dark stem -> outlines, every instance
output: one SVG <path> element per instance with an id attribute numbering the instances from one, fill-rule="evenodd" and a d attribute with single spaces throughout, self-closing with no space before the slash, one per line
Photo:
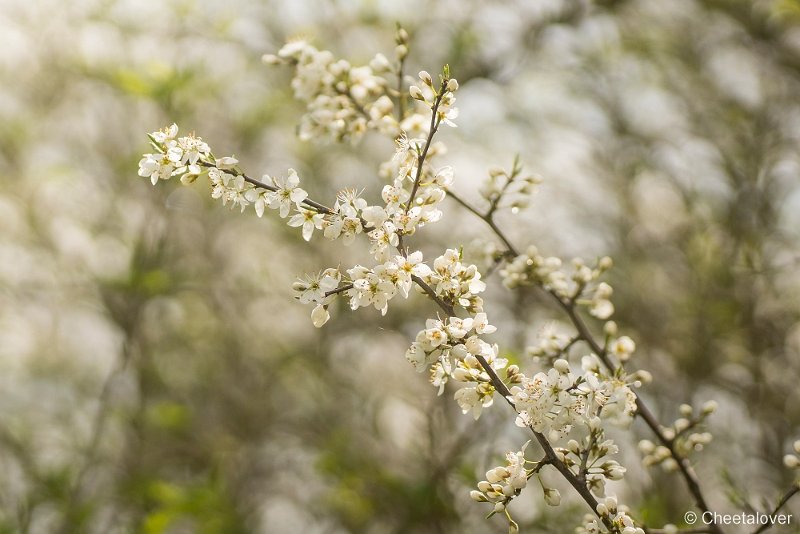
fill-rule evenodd
<path id="1" fill-rule="evenodd" d="M 775 507 L 770 515 L 773 516 L 777 516 L 778 512 L 785 506 L 792 497 L 800 492 L 800 486 L 796 482 L 783 496 Z M 765 531 L 774 526 L 774 523 L 770 522 L 760 526 L 753 534 L 759 534 Z"/>

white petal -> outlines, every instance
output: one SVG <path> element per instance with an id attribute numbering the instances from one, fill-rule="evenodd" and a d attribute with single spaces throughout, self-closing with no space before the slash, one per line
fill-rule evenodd
<path id="1" fill-rule="evenodd" d="M 320 304 L 313 309 L 311 315 L 312 321 L 315 327 L 319 328 L 323 326 L 329 319 L 330 315 L 325 306 Z"/>

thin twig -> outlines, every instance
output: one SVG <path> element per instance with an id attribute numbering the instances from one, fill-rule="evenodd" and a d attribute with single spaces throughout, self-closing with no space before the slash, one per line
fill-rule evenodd
<path id="1" fill-rule="evenodd" d="M 247 182 L 259 188 L 273 192 L 281 190 L 277 187 L 253 178 L 235 169 L 231 169 L 235 176 L 240 176 Z M 332 209 L 320 203 L 306 197 L 301 203 L 318 212 L 318 213 L 327 214 L 333 213 Z M 217 168 L 212 164 L 207 162 L 199 161 L 198 165 L 208 168 Z"/>
<path id="2" fill-rule="evenodd" d="M 444 80 L 439 93 L 436 97 L 431 108 L 431 118 L 428 135 L 422 151 L 418 155 L 416 172 L 409 199 L 406 204 L 405 209 L 407 215 L 414 202 L 421 180 L 425 160 L 435 135 L 441 122 L 438 118 L 438 108 L 441 103 L 443 98 L 446 93 L 446 86 L 447 80 Z"/>
<path id="3" fill-rule="evenodd" d="M 800 492 L 800 486 L 796 482 L 782 497 L 769 516 L 775 517 L 778 513 L 788 502 L 792 497 Z M 752 533 L 754 534 L 759 534 L 774 526 L 774 522 L 769 522 L 761 526 Z"/>

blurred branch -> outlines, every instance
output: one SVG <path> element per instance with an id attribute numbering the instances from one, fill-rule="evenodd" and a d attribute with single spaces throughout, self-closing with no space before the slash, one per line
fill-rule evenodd
<path id="1" fill-rule="evenodd" d="M 777 515 L 780 510 L 785 506 L 792 497 L 800 492 L 800 486 L 796 482 L 781 498 L 775 507 L 769 515 L 773 517 Z M 768 522 L 754 531 L 753 534 L 759 534 L 766 531 L 775 525 L 773 522 Z"/>
<path id="2" fill-rule="evenodd" d="M 71 524 L 72 517 L 70 512 L 80 503 L 82 484 L 89 470 L 95 465 L 99 449 L 107 424 L 112 402 L 112 386 L 116 379 L 125 372 L 131 359 L 133 334 L 129 331 L 124 342 L 120 359 L 105 379 L 98 398 L 98 408 L 93 421 L 91 435 L 82 464 L 75 477 L 67 497 L 66 512 L 60 532 L 66 534 L 73 531 L 74 525 Z"/>

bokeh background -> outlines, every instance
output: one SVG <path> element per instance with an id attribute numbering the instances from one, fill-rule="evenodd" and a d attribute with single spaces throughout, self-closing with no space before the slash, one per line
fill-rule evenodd
<path id="1" fill-rule="evenodd" d="M 294 134 L 302 109 L 291 97 L 288 69 L 264 66 L 259 58 L 298 34 L 359 64 L 380 51 L 392 55 L 394 24 L 401 21 L 412 36 L 410 71 L 437 71 L 447 62 L 460 83 L 458 129 L 442 132 L 457 179 L 454 191 L 478 203 L 477 189 L 490 166 L 510 165 L 515 153 L 544 181 L 528 210 L 499 220 L 520 247 L 534 242 L 546 255 L 612 257 L 618 323 L 640 346 L 633 366 L 650 370 L 658 379 L 643 392 L 665 424 L 678 417 L 678 404 L 716 399 L 721 407 L 710 423 L 716 441 L 696 459 L 713 507 L 730 512 L 772 501 L 793 481 L 780 459 L 800 433 L 800 156 L 800 4 L 793 0 L 440 1 L 188 0 L 1 0 L 0 45 L 0 532 L 59 533 L 323 533 L 504 532 L 506 523 L 469 499 L 468 491 L 488 468 L 528 439 L 502 408 L 490 410 L 476 423 L 460 413 L 449 389 L 441 398 L 403 359 L 404 350 L 433 308 L 422 297 L 395 303 L 384 319 L 372 310 L 337 310 L 325 329 L 314 330 L 305 307 L 291 300 L 291 284 L 297 274 L 368 260 L 366 249 L 316 241 L 310 247 L 278 220 L 230 211 L 209 199 L 207 186 L 152 185 L 135 175 L 137 160 L 148 148 L 144 134 L 173 122 L 204 137 L 218 154 L 235 154 L 251 175 L 297 169 L 314 198 L 330 199 L 343 186 L 360 187 L 377 199 L 376 168 L 393 153 L 390 141 L 369 137 L 355 147 L 298 142 Z M 635 444 L 648 430 L 636 422 L 631 433 L 618 435 L 629 477 L 615 489 L 649 525 L 677 522 L 691 504 L 677 475 L 640 468 Z M 558 312 L 534 293 L 511 294 L 490 276 L 487 303 L 503 353 L 525 364 L 524 348 Z M 511 509 L 527 532 L 569 533 L 586 510 L 574 499 L 547 510 L 534 483 Z M 430 254 L 492 236 L 452 202 L 441 225 L 423 229 L 414 243 Z"/>

